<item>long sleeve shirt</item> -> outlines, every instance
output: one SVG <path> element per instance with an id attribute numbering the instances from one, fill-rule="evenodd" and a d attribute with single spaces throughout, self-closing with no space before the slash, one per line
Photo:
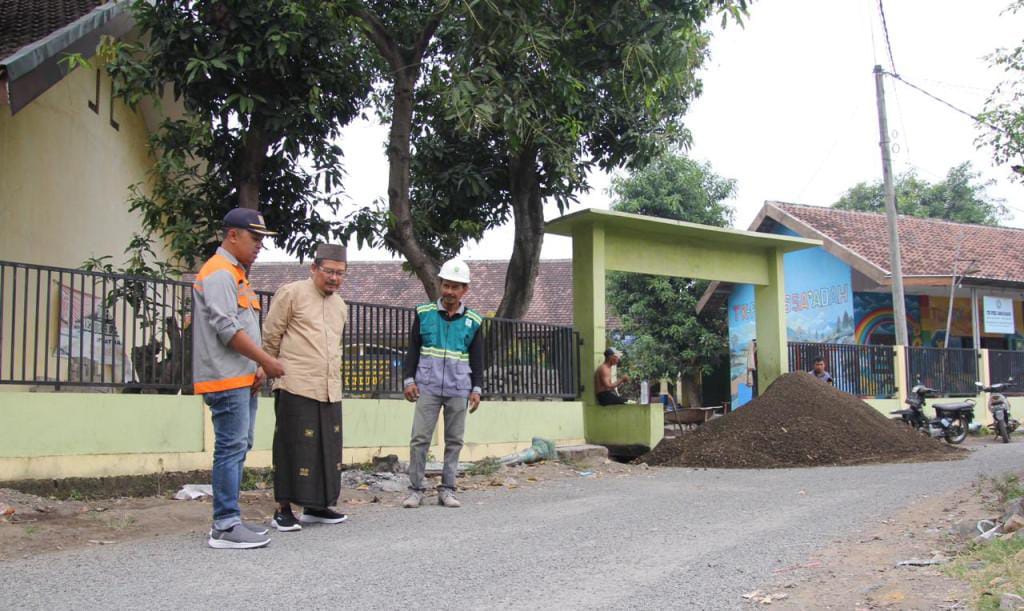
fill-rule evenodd
<path id="1" fill-rule="evenodd" d="M 336 402 L 341 400 L 342 392 L 341 370 L 342 356 L 342 332 L 348 318 L 348 306 L 336 293 L 325 294 L 318 289 L 311 278 L 283 285 L 275 295 L 263 325 L 263 348 L 269 354 L 281 360 L 286 371 L 285 375 L 274 380 L 273 388 L 322 402 Z"/>
<path id="2" fill-rule="evenodd" d="M 410 331 L 407 351 L 404 361 L 403 371 L 404 385 L 407 386 L 415 382 L 415 377 L 419 363 L 422 345 L 422 338 L 419 319 L 417 316 Z M 470 343 L 469 352 L 470 377 L 473 393 L 482 393 L 483 372 L 484 366 L 482 334 L 477 332 Z M 465 306 L 461 304 L 459 310 L 451 316 L 438 302 L 438 313 L 444 320 L 449 321 L 455 320 L 464 316 Z"/>
<path id="3" fill-rule="evenodd" d="M 224 248 L 218 248 L 216 254 L 207 261 L 200 270 L 193 284 L 194 311 L 193 316 L 193 374 L 195 391 L 198 395 L 252 386 L 255 379 L 256 363 L 232 349 L 229 344 L 236 334 L 243 331 L 256 343 L 260 343 L 259 300 L 249 283 L 245 269 L 234 256 Z"/>

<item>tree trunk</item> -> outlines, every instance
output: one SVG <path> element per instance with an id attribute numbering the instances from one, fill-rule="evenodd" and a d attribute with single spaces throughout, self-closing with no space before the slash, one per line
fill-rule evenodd
<path id="1" fill-rule="evenodd" d="M 414 88 L 420 74 L 423 57 L 448 7 L 443 7 L 429 17 L 416 37 L 415 43 L 408 47 L 402 46 L 394 34 L 389 31 L 379 16 L 362 3 L 357 3 L 355 7 L 356 14 L 363 22 L 366 35 L 391 69 L 393 81 L 392 117 L 387 150 L 389 166 L 388 195 L 391 223 L 383 238 L 387 245 L 404 256 L 424 287 L 430 299 L 435 300 L 440 296 L 438 278 L 439 264 L 421 247 L 415 234 L 410 201 L 410 140 L 414 101 Z"/>
<path id="2" fill-rule="evenodd" d="M 539 263 L 544 234 L 543 202 L 540 193 L 536 149 L 531 147 L 510 157 L 510 189 L 515 232 L 513 252 L 507 269 L 504 294 L 496 314 L 499 318 L 521 319 L 525 316 L 532 301 L 535 280 L 539 270 Z"/>
<path id="3" fill-rule="evenodd" d="M 702 407 L 701 390 L 701 383 L 699 375 L 691 377 L 683 377 L 682 380 L 683 389 L 686 396 L 686 401 L 690 407 Z"/>
<path id="4" fill-rule="evenodd" d="M 238 207 L 259 210 L 262 174 L 266 161 L 266 154 L 269 147 L 269 139 L 266 132 L 256 127 L 251 127 L 244 137 L 243 146 L 238 159 L 238 170 L 236 176 L 236 186 L 238 193 Z"/>
<path id="5" fill-rule="evenodd" d="M 410 138 L 413 108 L 413 87 L 419 73 L 418 68 L 407 67 L 394 75 L 392 119 L 387 150 L 389 165 L 388 192 L 389 207 L 392 217 L 392 223 L 384 237 L 386 243 L 404 256 L 423 285 L 428 296 L 432 301 L 439 298 L 438 264 L 421 247 L 415 234 L 410 201 Z"/>

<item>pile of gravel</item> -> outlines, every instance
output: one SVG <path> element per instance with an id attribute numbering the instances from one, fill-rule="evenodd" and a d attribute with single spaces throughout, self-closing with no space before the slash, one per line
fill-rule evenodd
<path id="1" fill-rule="evenodd" d="M 676 438 L 663 440 L 655 449 L 635 460 L 651 465 L 720 468 L 773 468 L 893 462 L 912 462 L 955 459 L 965 456 L 966 452 L 911 430 L 900 422 L 889 419 L 866 403 L 823 382 L 805 371 L 782 375 L 756 399 L 726 416 L 712 420 L 695 431 Z"/>

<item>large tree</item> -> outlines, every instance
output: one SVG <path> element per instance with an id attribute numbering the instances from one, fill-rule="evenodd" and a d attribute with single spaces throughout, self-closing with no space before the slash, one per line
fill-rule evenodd
<path id="1" fill-rule="evenodd" d="M 945 179 L 934 183 L 921 179 L 913 170 L 898 176 L 895 181 L 896 205 L 898 213 L 911 216 L 941 219 L 965 223 L 995 225 L 1008 216 L 1008 211 L 1002 201 L 988 195 L 987 190 L 994 182 L 980 180 L 980 174 L 972 169 L 969 161 L 950 168 Z M 874 183 L 859 183 L 848 190 L 832 207 L 837 209 L 885 213 L 884 189 L 881 180 Z"/>
<path id="2" fill-rule="evenodd" d="M 728 352 L 726 318 L 719 313 L 707 310 L 697 315 L 696 305 L 707 286 L 708 282 L 683 278 L 616 272 L 608 275 L 607 301 L 621 318 L 623 335 L 632 338 L 623 367 L 634 379 L 681 378 L 690 405 L 700 405 L 700 378 L 710 371 Z M 626 177 L 613 181 L 614 210 L 723 227 L 731 224 L 732 210 L 724 202 L 735 195 L 735 181 L 717 176 L 710 166 L 678 155 L 667 155 L 658 158 L 644 168 Z"/>
<path id="3" fill-rule="evenodd" d="M 738 18 L 746 0 L 709 0 L 650 3 L 621 0 L 581 3 L 568 1 L 516 0 L 504 3 L 470 2 L 438 8 L 433 43 L 407 48 L 424 52 L 410 56 L 417 70 L 416 92 L 401 91 L 418 103 L 408 123 L 410 147 L 400 140 L 398 90 L 394 93 L 389 158 L 391 165 L 387 213 L 364 209 L 352 226 L 363 239 L 380 236 L 386 246 L 404 255 L 430 295 L 437 294 L 436 271 L 441 257 L 456 253 L 466 239 L 478 239 L 486 228 L 513 218 L 516 236 L 499 316 L 517 318 L 525 314 L 531 300 L 543 237 L 543 205 L 552 200 L 561 210 L 587 187 L 587 170 L 640 165 L 670 145 L 689 141 L 680 119 L 701 87 L 694 74 L 705 57 L 709 35 L 702 27 L 719 10 Z M 377 27 L 370 35 L 379 49 L 387 49 L 386 27 Z M 402 181 L 408 168 L 416 169 L 407 185 Z"/>
<path id="4" fill-rule="evenodd" d="M 130 206 L 140 211 L 146 231 L 165 240 L 184 265 L 191 267 L 213 248 L 221 216 L 234 205 L 262 210 L 271 226 L 282 233 L 277 242 L 291 253 L 308 254 L 316 242 L 340 230 L 321 213 L 336 210 L 342 177 L 341 150 L 336 143 L 340 128 L 360 113 L 372 84 L 352 20 L 343 3 L 314 0 L 222 0 L 203 2 L 176 0 L 135 0 L 130 7 L 140 35 L 137 42 L 118 41 L 106 46 L 107 69 L 115 81 L 115 92 L 134 108 L 144 100 L 159 100 L 167 86 L 184 107 L 183 116 L 166 116 L 150 140 L 155 163 L 147 189 L 135 189 Z"/>
<path id="5" fill-rule="evenodd" d="M 1024 41 L 1013 49 L 999 48 L 987 58 L 994 67 L 1002 69 L 1006 75 L 1006 79 L 999 84 L 986 99 L 983 112 L 979 116 L 982 122 L 977 128 L 982 132 L 978 139 L 979 144 L 990 147 L 996 164 L 1009 166 L 1015 179 L 1024 182 Z M 1024 0 L 1016 0 L 1004 11 L 1012 15 L 1024 9 Z"/>

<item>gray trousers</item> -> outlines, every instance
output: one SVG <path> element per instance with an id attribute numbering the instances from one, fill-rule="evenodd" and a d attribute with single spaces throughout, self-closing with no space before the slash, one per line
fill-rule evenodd
<path id="1" fill-rule="evenodd" d="M 463 440 L 468 403 L 468 397 L 445 397 L 425 394 L 421 394 L 416 403 L 410 446 L 410 459 L 408 471 L 411 490 L 422 491 L 426 458 L 441 409 L 444 408 L 444 462 L 441 487 L 455 491 L 459 455 L 463 445 Z"/>

